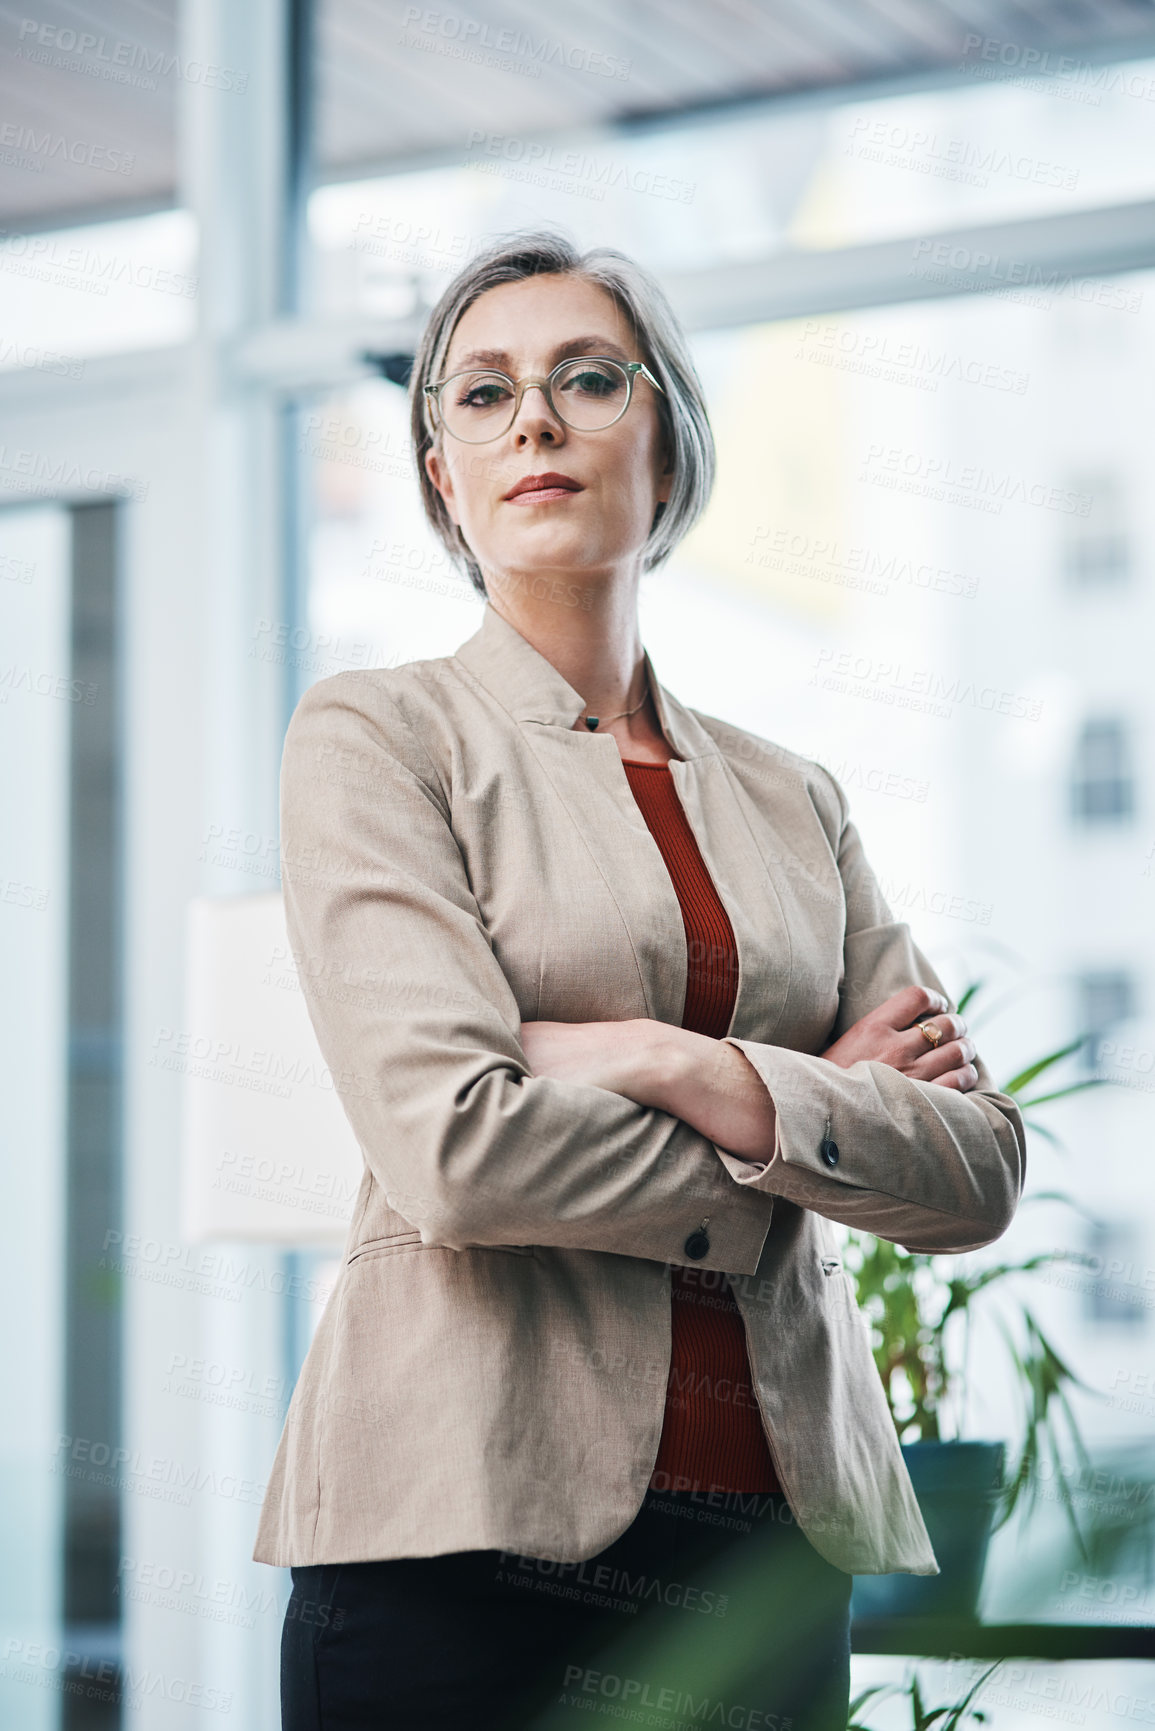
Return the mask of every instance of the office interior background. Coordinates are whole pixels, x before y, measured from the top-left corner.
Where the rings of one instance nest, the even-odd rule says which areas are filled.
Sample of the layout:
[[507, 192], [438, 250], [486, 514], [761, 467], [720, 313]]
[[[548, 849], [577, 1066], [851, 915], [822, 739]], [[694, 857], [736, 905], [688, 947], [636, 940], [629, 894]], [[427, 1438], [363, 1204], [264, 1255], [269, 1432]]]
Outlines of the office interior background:
[[[0, 921], [6, 937], [0, 1071], [5, 1112], [0, 1728], [274, 1728], [286, 1574], [250, 1562], [258, 1506], [296, 1374], [336, 1268], [353, 1190], [299, 1126], [336, 1123], [332, 1080], [318, 1062], [276, 1066], [276, 1028], [302, 1004], [277, 925], [279, 758], [298, 696], [327, 673], [448, 654], [478, 627], [482, 603], [424, 527], [408, 445], [405, 378], [426, 315], [454, 273], [493, 235], [542, 224], [628, 252], [658, 274], [689, 333], [718, 441], [719, 477], [707, 514], [666, 567], [642, 580], [641, 627], [660, 679], [685, 702], [824, 763], [841, 781], [888, 900], [956, 995], [977, 982], [969, 1023], [998, 1083], [1065, 1045], [1042, 1091], [1098, 1082], [1037, 1109], [1027, 1202], [1004, 1240], [963, 1260], [967, 1270], [1062, 1252], [975, 1305], [965, 1398], [944, 1414], [944, 1436], [1015, 1439], [1025, 1396], [1003, 1336], [1024, 1302], [1073, 1374], [1070, 1405], [1089, 1453], [1041, 1458], [1033, 1504], [994, 1532], [982, 1587], [983, 1626], [1035, 1625], [990, 1679], [982, 1702], [994, 1726], [1155, 1724], [1150, 1507], [1155, 1399], [1155, 498], [1150, 479], [1155, 370], [1155, 12], [1148, 0], [739, 0], [408, 5], [388, 0], [24, 0], [0, 6]], [[917, 1674], [944, 1701], [983, 1643], [952, 1659], [891, 1630], [887, 1643], [856, 1642], [855, 1689]], [[1064, 1495], [1124, 1536], [1105, 1559], [1075, 1545]], [[870, 1710], [879, 1729], [910, 1722], [898, 1698]]]

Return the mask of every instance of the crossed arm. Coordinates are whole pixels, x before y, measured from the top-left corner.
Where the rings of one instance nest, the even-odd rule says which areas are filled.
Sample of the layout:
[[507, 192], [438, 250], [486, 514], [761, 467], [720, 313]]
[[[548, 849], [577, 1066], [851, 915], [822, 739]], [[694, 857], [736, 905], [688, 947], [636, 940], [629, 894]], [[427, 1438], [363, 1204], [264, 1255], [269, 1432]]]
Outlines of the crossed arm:
[[[743, 1160], [770, 1161], [775, 1147], [777, 1128], [774, 1100], [754, 1067], [736, 1046], [652, 1019], [572, 1024], [542, 1021], [522, 1023], [522, 1044], [533, 1073], [598, 1086], [678, 1118]], [[929, 988], [917, 985], [902, 989], [855, 1024], [820, 1056], [846, 1069], [861, 1059], [876, 1059], [913, 1078], [966, 1092], [977, 1084], [976, 1050], [961, 1017], [946, 1012], [946, 999]], [[916, 1024], [931, 1018], [944, 1036], [934, 1048]]]
[[[990, 1242], [1005, 1229], [1017, 1205], [1027, 1155], [1020, 1113], [961, 1044], [943, 1039], [935, 1055], [912, 1023], [919, 1011], [938, 1008], [942, 986], [902, 923], [893, 921], [833, 779], [827, 816], [844, 892], [846, 923], [835, 1042], [820, 1056], [731, 1035], [719, 1042], [648, 1020], [577, 1024], [524, 1023], [473, 892], [440, 780], [416, 731], [382, 681], [349, 673], [322, 679], [301, 698], [287, 733], [282, 768], [282, 878], [288, 934], [318, 1042], [383, 1202], [421, 1232], [422, 1243], [446, 1247], [537, 1245], [685, 1262], [687, 1235], [708, 1212], [711, 1244], [701, 1268], [751, 1273], [759, 1263], [776, 1197], [915, 1249], [963, 1250]], [[960, 1074], [933, 1073], [945, 1058]], [[939, 1012], [943, 1032], [960, 1032]]]

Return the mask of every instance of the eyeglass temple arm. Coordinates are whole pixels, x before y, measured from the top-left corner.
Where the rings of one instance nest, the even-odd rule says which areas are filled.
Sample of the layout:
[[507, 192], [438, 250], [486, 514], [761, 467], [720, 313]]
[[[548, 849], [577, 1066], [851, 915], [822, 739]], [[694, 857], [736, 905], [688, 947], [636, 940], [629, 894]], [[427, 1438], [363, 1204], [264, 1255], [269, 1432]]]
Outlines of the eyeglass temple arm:
[[655, 389], [665, 394], [664, 388], [643, 362], [626, 363], [626, 370], [635, 375], [640, 372]]

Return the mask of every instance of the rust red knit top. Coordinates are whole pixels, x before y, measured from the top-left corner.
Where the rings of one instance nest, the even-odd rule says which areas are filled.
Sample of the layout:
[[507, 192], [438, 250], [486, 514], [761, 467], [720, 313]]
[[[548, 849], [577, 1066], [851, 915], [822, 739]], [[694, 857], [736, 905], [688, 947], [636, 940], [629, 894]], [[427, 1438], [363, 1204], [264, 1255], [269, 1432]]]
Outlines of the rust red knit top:
[[[672, 1350], [663, 1429], [650, 1489], [753, 1492], [779, 1490], [751, 1380], [744, 1325], [730, 1286], [721, 1273], [675, 1265], [672, 1280]], [[718, 1040], [728, 1032], [737, 991], [738, 957], [732, 926], [714, 887], [681, 804], [668, 766], [622, 759], [631, 790], [662, 855], [680, 903], [687, 940], [687, 987], [681, 1026]]]

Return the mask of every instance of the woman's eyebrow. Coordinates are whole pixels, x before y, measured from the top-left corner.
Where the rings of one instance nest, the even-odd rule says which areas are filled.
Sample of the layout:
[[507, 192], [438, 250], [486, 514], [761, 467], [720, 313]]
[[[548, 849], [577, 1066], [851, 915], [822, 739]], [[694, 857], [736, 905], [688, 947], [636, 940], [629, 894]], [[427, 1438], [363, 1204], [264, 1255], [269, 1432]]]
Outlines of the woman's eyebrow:
[[[551, 352], [551, 358], [555, 361], [577, 354], [594, 352], [616, 355], [626, 360], [625, 350], [613, 340], [596, 334], [568, 339], [558, 344]], [[458, 368], [478, 364], [508, 366], [511, 358], [506, 351], [495, 349], [478, 349], [466, 354], [453, 364]]]

